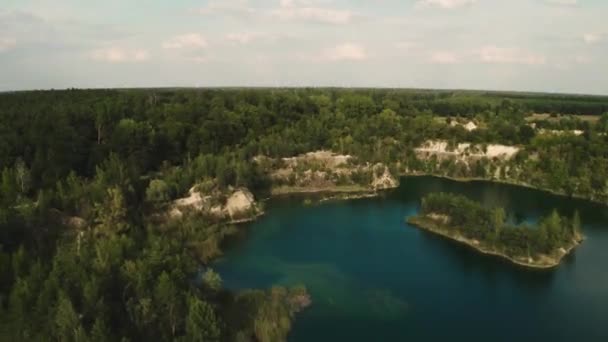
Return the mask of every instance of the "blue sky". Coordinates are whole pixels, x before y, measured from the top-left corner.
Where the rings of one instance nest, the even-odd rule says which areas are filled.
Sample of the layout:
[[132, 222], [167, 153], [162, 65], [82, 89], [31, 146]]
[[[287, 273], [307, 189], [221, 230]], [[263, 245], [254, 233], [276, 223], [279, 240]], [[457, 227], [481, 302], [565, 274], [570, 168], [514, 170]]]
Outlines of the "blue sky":
[[519, 90], [608, 94], [608, 0], [408, 0], [213, 0], [207, 1], [111, 0], [99, 1], [65, 0], [2, 0], [0, 7], [0, 90], [82, 87], [229, 86], [335, 86], [449, 88]]

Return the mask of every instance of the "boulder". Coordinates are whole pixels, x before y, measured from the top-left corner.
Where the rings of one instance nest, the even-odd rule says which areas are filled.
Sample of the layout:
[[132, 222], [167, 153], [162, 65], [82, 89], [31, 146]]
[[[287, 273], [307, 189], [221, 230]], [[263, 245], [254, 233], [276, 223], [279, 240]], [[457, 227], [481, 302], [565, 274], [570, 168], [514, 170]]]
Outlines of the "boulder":
[[254, 207], [255, 201], [253, 194], [247, 189], [243, 188], [235, 191], [227, 200], [226, 204], [222, 211], [232, 217], [241, 213], [246, 212], [250, 210]]

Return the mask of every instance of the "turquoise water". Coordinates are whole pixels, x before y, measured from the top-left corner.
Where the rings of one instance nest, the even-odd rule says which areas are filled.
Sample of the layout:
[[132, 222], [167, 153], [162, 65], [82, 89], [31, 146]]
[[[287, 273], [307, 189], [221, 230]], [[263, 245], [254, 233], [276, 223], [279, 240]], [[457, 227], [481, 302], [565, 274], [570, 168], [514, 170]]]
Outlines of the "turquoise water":
[[[215, 264], [228, 288], [265, 288], [275, 284], [306, 284], [312, 296], [313, 305], [298, 316], [289, 341], [479, 341], [608, 341], [608, 208], [525, 188], [481, 182], [461, 183], [430, 177], [406, 177], [399, 188], [376, 198], [326, 203], [314, 206], [302, 206], [303, 197], [288, 197], [271, 200], [267, 206], [267, 215], [246, 227], [246, 233], [230, 246], [225, 256]], [[466, 247], [408, 226], [404, 218], [417, 212], [420, 198], [434, 190], [460, 193], [490, 205], [503, 205], [514, 222], [534, 221], [556, 208], [563, 214], [571, 215], [576, 210], [580, 211], [587, 240], [555, 270], [545, 271], [522, 269], [498, 258], [480, 255]]]

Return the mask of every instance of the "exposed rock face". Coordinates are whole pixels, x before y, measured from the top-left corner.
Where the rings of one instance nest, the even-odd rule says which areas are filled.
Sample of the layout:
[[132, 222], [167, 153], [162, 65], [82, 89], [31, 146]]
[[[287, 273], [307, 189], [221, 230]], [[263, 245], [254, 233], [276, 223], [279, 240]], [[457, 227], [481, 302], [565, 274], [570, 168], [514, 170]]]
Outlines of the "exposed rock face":
[[[374, 190], [378, 190], [394, 188], [398, 186], [398, 181], [393, 177], [388, 168], [382, 164], [376, 164], [373, 168], [373, 178], [371, 186]], [[379, 171], [382, 172], [381, 176], [377, 176]], [[380, 171], [383, 169], [384, 171]]]
[[282, 158], [283, 162], [285, 163], [287, 167], [296, 167], [300, 164], [308, 162], [314, 162], [319, 164], [325, 167], [333, 169], [348, 163], [348, 161], [353, 158], [349, 155], [342, 155], [336, 154], [330, 151], [322, 151], [309, 152], [305, 154], [299, 156], [288, 158]]
[[232, 194], [228, 199], [223, 211], [228, 213], [231, 218], [239, 214], [244, 213], [254, 208], [255, 202], [253, 194], [247, 189], [239, 189]]
[[461, 126], [465, 129], [470, 132], [475, 130], [478, 128], [476, 124], [472, 121], [467, 122], [469, 123], [463, 124], [459, 123], [455, 121], [452, 121], [450, 125], [451, 126], [453, 127], [457, 126]]
[[539, 132], [538, 133], [542, 135], [554, 135], [558, 136], [565, 135], [572, 135], [579, 136], [584, 134], [584, 131], [580, 130], [551, 130], [541, 129], [537, 131]]
[[226, 218], [235, 219], [238, 215], [246, 214], [250, 212], [259, 213], [253, 194], [247, 188], [242, 188], [228, 191], [231, 192], [224, 204], [219, 203], [219, 198], [226, 194], [215, 191], [209, 195], [205, 195], [198, 191], [196, 186], [189, 190], [189, 196], [175, 200], [172, 205], [169, 211], [169, 216], [173, 218], [177, 218], [181, 217], [189, 210], [211, 215], [218, 218]]
[[189, 196], [187, 197], [181, 198], [174, 201], [174, 207], [189, 207], [193, 208], [197, 210], [203, 210], [204, 206], [208, 199], [203, 198], [202, 194], [196, 190], [196, 187], [192, 187], [189, 191]]
[[477, 125], [474, 122], [470, 121], [463, 127], [468, 131], [473, 131], [477, 129]]
[[[356, 158], [349, 155], [342, 155], [327, 151], [316, 151], [289, 158], [282, 158], [280, 168], [274, 170], [271, 175], [276, 184], [286, 184], [301, 188], [324, 189], [330, 190], [340, 186], [359, 186], [363, 189], [376, 190], [393, 188], [398, 186], [398, 181], [391, 175], [389, 170], [382, 164], [371, 165], [367, 163], [359, 163]], [[361, 179], [370, 179], [364, 181]]]
[[420, 157], [435, 155], [438, 157], [458, 157], [462, 159], [479, 158], [497, 158], [505, 160], [513, 158], [520, 151], [519, 147], [494, 144], [487, 145], [484, 149], [481, 145], [473, 145], [469, 143], [460, 143], [452, 149], [448, 148], [448, 142], [444, 141], [428, 141], [415, 150]]

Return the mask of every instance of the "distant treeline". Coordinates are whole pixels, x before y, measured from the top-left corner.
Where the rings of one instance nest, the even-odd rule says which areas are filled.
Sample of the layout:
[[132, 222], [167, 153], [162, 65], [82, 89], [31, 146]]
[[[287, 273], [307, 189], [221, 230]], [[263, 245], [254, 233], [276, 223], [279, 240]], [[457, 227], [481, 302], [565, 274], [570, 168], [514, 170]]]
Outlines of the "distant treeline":
[[[519, 117], [520, 113], [541, 112], [599, 115], [608, 111], [608, 97], [572, 95], [552, 95], [493, 92], [376, 89], [161, 89], [44, 91], [0, 93], [0, 169], [10, 166], [19, 158], [32, 167], [37, 179], [48, 186], [67, 175], [71, 169], [87, 177], [94, 174], [96, 166], [113, 152], [134, 160], [141, 171], [156, 168], [164, 161], [181, 163], [185, 157], [209, 153], [217, 154], [238, 148], [248, 155], [261, 152], [266, 154], [287, 156], [319, 148], [339, 146], [350, 150], [351, 141], [364, 143], [371, 137], [393, 136], [390, 115], [367, 125], [351, 126], [348, 120], [360, 121], [388, 110], [399, 118], [413, 118], [424, 115], [475, 117], [484, 116]], [[421, 141], [415, 134], [410, 134], [411, 141]], [[339, 126], [349, 125], [351, 129], [343, 130]], [[519, 133], [515, 131], [504, 133], [510, 135]], [[446, 137], [455, 135], [446, 131]]]

